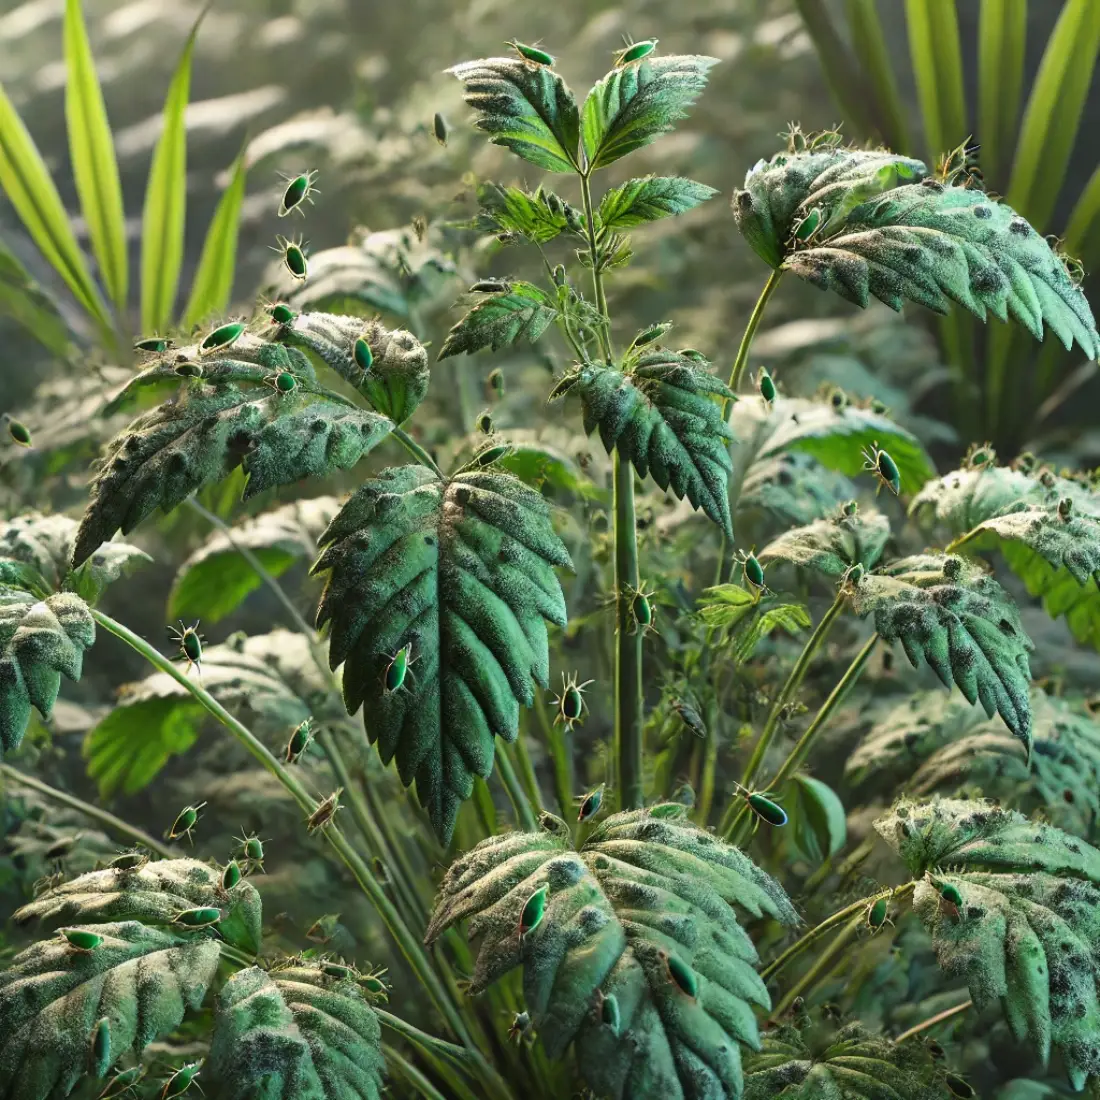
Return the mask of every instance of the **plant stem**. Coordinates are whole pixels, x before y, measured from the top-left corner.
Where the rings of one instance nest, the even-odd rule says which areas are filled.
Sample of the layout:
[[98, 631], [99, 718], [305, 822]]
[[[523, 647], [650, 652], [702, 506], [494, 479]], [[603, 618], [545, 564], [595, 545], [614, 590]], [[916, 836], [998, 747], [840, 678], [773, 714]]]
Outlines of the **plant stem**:
[[955, 1016], [973, 1007], [973, 1001], [969, 999], [967, 1001], [934, 1015], [902, 1033], [894, 1039], [895, 1044], [899, 1043]]
[[395, 1048], [387, 1044], [383, 1044], [383, 1051], [386, 1064], [408, 1083], [411, 1088], [415, 1089], [424, 1100], [445, 1100], [443, 1094], [438, 1091], [416, 1066], [410, 1062]]
[[223, 941], [219, 941], [218, 945], [221, 956], [228, 961], [239, 966], [243, 969], [247, 969], [256, 965], [256, 960], [245, 952], [234, 946]]
[[828, 947], [807, 971], [786, 994], [771, 1014], [770, 1019], [774, 1021], [783, 1016], [797, 998], [817, 984], [827, 973], [858, 933], [862, 922], [858, 917], [851, 920], [847, 927], [841, 930]]
[[497, 746], [495, 757], [497, 770], [513, 805], [517, 818], [517, 822], [523, 831], [534, 831], [537, 827], [537, 821], [530, 802], [517, 776], [506, 743]]
[[589, 175], [582, 172], [580, 179], [583, 211], [585, 216], [593, 282], [593, 288], [597, 307], [605, 323], [600, 329], [598, 337], [602, 351], [609, 366], [613, 358], [609, 332], [610, 321], [605, 292], [602, 281], [602, 276], [597, 259], [597, 244]]
[[426, 1053], [439, 1055], [454, 1063], [464, 1066], [469, 1064], [469, 1052], [464, 1048], [453, 1044], [423, 1031], [405, 1020], [374, 1005], [373, 1011], [382, 1025], [401, 1036]]
[[444, 477], [442, 470], [428, 452], [401, 428], [395, 426], [390, 433], [420, 463], [435, 472], [440, 478]]
[[[747, 365], [750, 348], [764, 313], [767, 304], [782, 278], [783, 270], [777, 267], [771, 273], [755, 305], [743, 335], [739, 349], [730, 374], [728, 385], [735, 394], [739, 387]], [[729, 399], [723, 399], [723, 413], [727, 410]]]
[[536, 813], [543, 808], [543, 800], [534, 766], [528, 750], [526, 736], [521, 736], [516, 739], [513, 750], [515, 754], [521, 781], [532, 807]]
[[108, 830], [144, 846], [166, 859], [179, 858], [179, 853], [136, 827], [131, 825], [107, 811], [85, 802], [77, 797], [54, 788], [6, 764], [0, 764], [0, 774], [11, 781], [33, 790], [51, 800], [75, 810], [104, 826]]

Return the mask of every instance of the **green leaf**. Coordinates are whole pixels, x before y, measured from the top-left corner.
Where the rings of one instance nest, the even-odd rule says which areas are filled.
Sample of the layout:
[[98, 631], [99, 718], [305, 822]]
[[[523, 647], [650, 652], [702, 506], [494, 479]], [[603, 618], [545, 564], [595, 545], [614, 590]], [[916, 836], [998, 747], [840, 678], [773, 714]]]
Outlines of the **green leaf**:
[[[343, 696], [349, 714], [365, 706], [367, 734], [387, 764], [395, 755], [403, 784], [416, 783], [418, 796], [442, 842], [448, 843], [462, 802], [471, 795], [474, 775], [488, 778], [493, 764], [495, 734], [513, 742], [518, 734], [518, 704], [533, 705], [535, 684], [548, 685], [550, 667], [544, 618], [564, 627], [568, 616], [554, 566], [572, 567], [567, 551], [555, 532], [549, 507], [542, 497], [510, 475], [490, 469], [464, 471], [445, 481], [422, 466], [389, 469], [360, 487], [321, 537], [323, 551], [312, 572], [329, 574], [316, 619], [319, 627], [330, 621], [329, 659], [332, 669], [343, 663]], [[387, 691], [384, 676], [396, 653], [410, 645], [412, 664], [400, 688]]]
[[[614, 815], [597, 825], [577, 852], [567, 845], [568, 826], [546, 813], [547, 831], [489, 837], [452, 865], [444, 877], [427, 935], [429, 943], [454, 924], [470, 917], [469, 937], [480, 944], [470, 990], [477, 993], [522, 964], [524, 1003], [549, 1058], [560, 1058], [572, 1042], [584, 1080], [596, 1093], [645, 1100], [675, 1096], [738, 1096], [741, 1090], [740, 1043], [756, 1049], [760, 1042], [753, 1006], [771, 1007], [766, 987], [754, 970], [756, 950], [734, 916], [735, 905], [752, 917], [769, 916], [787, 925], [799, 920], [781, 887], [737, 849], [687, 822], [683, 804], [670, 803]], [[549, 890], [543, 918], [525, 937], [517, 934], [524, 905], [542, 886]]]
[[462, 353], [471, 354], [486, 347], [494, 351], [512, 344], [522, 338], [535, 343], [558, 314], [550, 297], [538, 287], [526, 282], [518, 281], [513, 283], [504, 291], [487, 295], [451, 328], [438, 355], [440, 360]]
[[92, 277], [78, 246], [61, 199], [39, 151], [5, 91], [0, 84], [0, 187], [7, 196], [27, 232], [49, 264], [57, 271], [83, 309], [99, 326], [104, 334], [114, 333], [114, 322]]
[[588, 499], [598, 499], [604, 495], [600, 488], [585, 474], [573, 459], [553, 443], [538, 437], [537, 433], [509, 429], [508, 442], [511, 450], [496, 463], [499, 467], [509, 471], [525, 483], [541, 491], [545, 484], [577, 497]]
[[825, 467], [809, 454], [799, 451], [789, 451], [768, 459], [756, 461], [749, 467], [738, 500], [738, 511], [758, 510], [766, 512], [783, 525], [804, 525], [831, 515], [839, 505], [856, 497], [856, 486], [849, 478]]
[[0, 583], [0, 753], [17, 749], [30, 721], [32, 704], [46, 720], [50, 717], [59, 692], [62, 672], [73, 681], [81, 679], [83, 650], [94, 644], [95, 624], [84, 600], [65, 592], [41, 600], [23, 591]]
[[865, 307], [872, 295], [899, 312], [907, 298], [945, 315], [952, 300], [985, 321], [989, 312], [1003, 322], [1011, 316], [1041, 342], [1045, 324], [1069, 350], [1076, 341], [1089, 359], [1100, 358], [1100, 338], [1089, 304], [1048, 241], [1009, 207], [972, 188], [949, 187], [934, 181], [929, 185], [901, 186], [857, 207], [848, 216], [841, 232], [827, 235], [787, 256], [783, 266], [823, 289], [831, 289], [853, 303]]
[[235, 274], [240, 214], [245, 195], [247, 172], [245, 151], [241, 151], [230, 170], [230, 181], [219, 202], [211, 221], [193, 281], [190, 296], [181, 319], [183, 328], [189, 328], [225, 311], [230, 304]]
[[727, 492], [727, 478], [732, 467], [728, 443], [734, 438], [714, 397], [732, 397], [732, 393], [722, 381], [691, 359], [666, 349], [643, 353], [628, 374], [609, 367], [586, 365], [560, 382], [552, 397], [575, 388], [582, 399], [584, 433], [597, 429], [608, 454], [614, 449], [632, 464], [641, 478], [650, 475], [662, 489], [671, 489], [678, 498], [686, 498], [728, 533], [732, 532]]
[[[202, 686], [231, 712], [244, 715], [255, 732], [275, 743], [284, 743], [291, 730], [309, 716], [320, 717], [332, 704], [326, 705], [327, 687], [311, 658], [308, 640], [299, 634], [279, 629], [266, 634], [247, 637], [235, 634], [226, 644], [204, 647], [201, 665]], [[105, 800], [120, 792], [129, 796], [149, 785], [173, 756], [182, 754], [192, 747], [209, 714], [182, 685], [166, 673], [157, 672], [139, 681], [121, 686], [117, 705], [86, 735], [83, 748], [89, 776], [97, 782], [101, 799]]]
[[794, 837], [798, 846], [812, 862], [819, 864], [837, 855], [844, 848], [847, 841], [847, 821], [845, 807], [832, 788], [818, 779], [798, 773], [792, 780], [795, 794], [795, 801], [790, 814]]
[[857, 150], [838, 146], [839, 135], [822, 135], [820, 146], [795, 152], [797, 133], [793, 133], [788, 151], [775, 155], [768, 161], [761, 160], [747, 173], [743, 189], [735, 191], [732, 209], [739, 229], [759, 256], [776, 269], [795, 246], [794, 227], [815, 209], [821, 209], [821, 225], [837, 230], [857, 205], [903, 183], [927, 176], [928, 168], [920, 161], [895, 155], [886, 150]]
[[873, 614], [876, 631], [888, 642], [900, 641], [914, 668], [924, 659], [948, 689], [954, 683], [971, 704], [979, 700], [989, 718], [998, 712], [1010, 730], [1030, 751], [1032, 722], [1028, 696], [1030, 674], [1028, 652], [1034, 647], [1022, 628], [1017, 607], [996, 581], [977, 566], [962, 558], [930, 553], [893, 562], [885, 575], [867, 575], [853, 589], [853, 608], [861, 616]]
[[967, 126], [967, 107], [963, 82], [964, 76], [960, 44], [956, 0], [906, 0], [906, 20], [912, 67], [917, 86], [926, 143], [932, 155], [951, 148], [966, 140], [969, 133]]
[[137, 567], [153, 559], [143, 551], [127, 543], [114, 541], [103, 544], [93, 556], [75, 572], [69, 569], [73, 546], [79, 526], [78, 521], [62, 514], [44, 515], [30, 511], [0, 524], [0, 582], [19, 586], [8, 563], [20, 563], [33, 569], [44, 584], [45, 591], [36, 591], [38, 586], [28, 589], [43, 596], [65, 587], [89, 603], [95, 603], [107, 585], [133, 572]]
[[[306, 347], [365, 396], [375, 409], [399, 425], [409, 418], [426, 395], [430, 381], [427, 352], [424, 347], [409, 331], [388, 329], [377, 322], [350, 316], [314, 312], [299, 314], [291, 325], [279, 328], [278, 338], [289, 343]], [[355, 348], [360, 338], [367, 343], [371, 354], [371, 365], [365, 371], [356, 359]]]
[[761, 563], [784, 561], [833, 577], [840, 577], [851, 567], [859, 563], [868, 571], [879, 562], [891, 534], [889, 519], [880, 513], [855, 511], [849, 515], [842, 507], [831, 518], [818, 520], [808, 525], [791, 529], [766, 546], [757, 556]]
[[[1023, 815], [987, 802], [938, 800], [921, 803], [903, 801], [874, 826], [899, 854], [914, 876], [925, 875], [915, 888], [914, 908], [932, 934], [940, 968], [965, 980], [977, 1008], [999, 999], [1015, 1040], [1032, 1045], [1045, 1067], [1052, 1048], [1059, 1051], [1073, 1089], [1081, 1092], [1090, 1077], [1100, 1076], [1100, 1019], [1096, 975], [1100, 965], [1100, 851], [1054, 827], [1027, 820]], [[934, 882], [953, 887], [962, 898], [957, 910], [944, 903]]]
[[447, 70], [464, 84], [464, 101], [477, 112], [476, 126], [488, 134], [490, 142], [506, 147], [526, 161], [551, 172], [572, 172], [576, 170], [580, 124], [575, 99], [562, 78], [550, 67], [511, 58], [489, 58], [459, 64]]
[[[394, 428], [390, 420], [318, 388], [303, 353], [277, 345], [251, 346], [241, 339], [231, 349], [235, 358], [203, 362], [202, 377], [183, 380], [178, 397], [142, 414], [108, 445], [74, 548], [73, 565], [78, 566], [120, 527], [126, 534], [159, 508], [166, 513], [201, 487], [223, 480], [239, 465], [248, 473], [245, 500], [275, 486], [287, 485], [311, 476], [321, 477], [337, 469], [350, 469]], [[165, 361], [136, 376], [131, 387], [163, 383], [175, 374], [174, 365]], [[279, 393], [271, 383], [281, 373], [293, 374], [297, 384], [291, 393]]]
[[754, 610], [758, 603], [757, 597], [746, 589], [731, 583], [711, 587], [704, 590], [699, 600], [699, 613], [706, 625], [723, 628], [733, 628]]
[[717, 193], [715, 189], [687, 178], [648, 176], [631, 180], [606, 192], [600, 202], [598, 211], [599, 225], [604, 230], [615, 230], [628, 228], [684, 213], [700, 205]]
[[214, 1087], [209, 1100], [238, 1100], [261, 1096], [266, 1100], [381, 1100], [385, 1068], [378, 1019], [354, 980], [327, 977], [319, 967], [304, 964], [267, 971], [255, 967], [235, 973], [220, 991], [215, 1006], [214, 1031], [204, 1073]]
[[82, 12], [81, 0], [66, 0], [64, 23], [64, 47], [67, 76], [66, 95], [66, 116], [72, 170], [90, 240], [107, 290], [120, 314], [124, 314], [127, 306], [128, 276], [127, 244], [120, 177], [111, 131]]
[[673, 130], [677, 121], [684, 118], [706, 85], [710, 68], [719, 62], [716, 58], [694, 55], [675, 55], [651, 57], [613, 69], [590, 90], [582, 109], [581, 133], [587, 170], [592, 171], [605, 167]]
[[216, 622], [232, 612], [263, 582], [239, 548], [250, 551], [272, 577], [278, 578], [297, 561], [315, 556], [317, 539], [339, 510], [340, 502], [336, 497], [322, 496], [295, 502], [247, 519], [233, 528], [232, 532], [214, 531], [203, 544], [183, 562], [178, 571], [169, 597], [168, 617]]
[[940, 524], [954, 535], [962, 535], [984, 521], [1008, 511], [1025, 500], [1046, 498], [1047, 490], [1031, 476], [1010, 467], [999, 467], [984, 463], [969, 465], [928, 482], [920, 493], [911, 501], [909, 512], [925, 525]]
[[517, 233], [532, 243], [543, 244], [559, 236], [570, 225], [565, 212], [572, 211], [574, 224], [578, 224], [582, 215], [554, 193], [540, 187], [533, 193], [514, 186], [504, 186], [488, 180], [478, 185], [477, 196], [480, 209], [475, 225], [488, 231]]
[[172, 79], [163, 108], [163, 130], [154, 150], [146, 189], [142, 225], [141, 314], [142, 329], [146, 332], [166, 331], [171, 326], [183, 258], [186, 208], [186, 129], [185, 116], [189, 98], [192, 58], [198, 31], [208, 8], [204, 8], [191, 31]]
[[1025, 68], [1028, 0], [982, 0], [979, 20], [978, 131], [981, 135], [982, 172], [999, 187], [1008, 174], [1009, 161], [1016, 139]]
[[[902, 493], [915, 493], [935, 472], [932, 462], [917, 438], [887, 418], [868, 409], [849, 404], [836, 408], [832, 403], [782, 397], [775, 402], [765, 429], [766, 435], [758, 453], [758, 459], [769, 459], [788, 452], [805, 453], [830, 469], [850, 477], [865, 474], [863, 450], [876, 444], [888, 451], [899, 469]], [[742, 402], [745, 414], [736, 408], [731, 422], [736, 430], [743, 417], [759, 416], [748, 408], [750, 402]], [[752, 428], [748, 427], [737, 433], [742, 437], [751, 436]]]
[[770, 1029], [764, 1037], [761, 1050], [746, 1057], [744, 1100], [927, 1100], [949, 1100], [951, 1095], [927, 1048], [921, 1042], [896, 1043], [866, 1031], [862, 1024], [853, 1023], [838, 1029], [829, 1019], [818, 1025], [805, 1018]]
[[198, 907], [220, 908], [222, 914], [215, 934], [210, 928], [189, 934], [199, 938], [220, 938], [253, 954], [260, 952], [262, 935], [261, 896], [246, 879], [229, 891], [222, 890], [220, 867], [192, 859], [155, 860], [135, 868], [108, 868], [84, 874], [50, 889], [16, 911], [13, 918], [19, 925], [39, 921], [55, 926], [75, 921], [91, 924], [119, 921], [138, 921], [145, 925], [164, 925], [179, 930], [173, 923], [179, 912]]
[[55, 356], [63, 361], [68, 358], [70, 347], [69, 327], [59, 313], [56, 304], [31, 277], [19, 261], [0, 239], [0, 316], [10, 317]]
[[149, 1043], [176, 1030], [188, 1010], [198, 1010], [216, 976], [220, 951], [212, 938], [175, 935], [131, 920], [87, 926], [104, 940], [92, 953], [76, 953], [62, 936], [34, 944], [16, 956], [0, 975], [0, 1078], [7, 1083], [7, 1100], [37, 1100], [66, 1095], [88, 1073], [90, 1038], [98, 1020], [109, 1019], [111, 1065], [131, 1050], [139, 1054]]
[[734, 659], [739, 663], [744, 663], [752, 657], [761, 641], [780, 628], [794, 635], [800, 630], [810, 627], [812, 622], [807, 608], [801, 604], [782, 604], [765, 609], [749, 623], [748, 627], [740, 632], [734, 640]]

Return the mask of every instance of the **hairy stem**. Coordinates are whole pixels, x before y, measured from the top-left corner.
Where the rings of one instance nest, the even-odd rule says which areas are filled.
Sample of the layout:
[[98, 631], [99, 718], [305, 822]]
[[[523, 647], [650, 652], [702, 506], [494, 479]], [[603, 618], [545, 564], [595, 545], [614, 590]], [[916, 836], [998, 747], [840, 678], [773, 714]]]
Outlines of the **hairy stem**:
[[435, 472], [441, 478], [445, 477], [442, 470], [428, 452], [401, 428], [395, 426], [390, 433], [418, 462]]
[[858, 934], [862, 921], [857, 917], [849, 922], [839, 933], [814, 963], [786, 994], [770, 1015], [771, 1021], [776, 1021], [786, 1013], [797, 998], [814, 987], [818, 982], [824, 978]]
[[969, 999], [964, 1002], [941, 1012], [923, 1021], [902, 1033], [895, 1038], [894, 1042], [899, 1043], [952, 1018], [973, 1007], [973, 1001]]
[[537, 821], [530, 802], [520, 782], [515, 770], [506, 743], [497, 746], [495, 756], [496, 768], [515, 810], [519, 827], [524, 831], [534, 831], [537, 827]]
[[[730, 389], [736, 393], [742, 380], [748, 361], [749, 352], [755, 335], [763, 316], [767, 303], [777, 287], [783, 275], [783, 269], [773, 269], [755, 305], [743, 335], [731, 372], [728, 384]], [[723, 412], [727, 410], [729, 399], [723, 399]]]
[[0, 764], [0, 775], [15, 783], [33, 790], [51, 800], [75, 810], [104, 826], [106, 830], [139, 844], [167, 859], [178, 858], [179, 853], [135, 826], [131, 825], [102, 808], [87, 803], [77, 797], [52, 787], [6, 764]]
[[394, 1047], [384, 1042], [382, 1048], [387, 1066], [399, 1077], [403, 1079], [424, 1100], [447, 1100], [417, 1067], [410, 1062]]

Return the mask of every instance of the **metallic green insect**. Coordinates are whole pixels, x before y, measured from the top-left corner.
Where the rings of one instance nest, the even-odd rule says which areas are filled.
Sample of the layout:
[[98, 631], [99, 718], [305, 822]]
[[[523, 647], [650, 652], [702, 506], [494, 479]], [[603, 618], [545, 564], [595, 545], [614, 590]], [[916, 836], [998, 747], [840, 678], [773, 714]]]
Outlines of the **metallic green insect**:
[[547, 67], [553, 66], [556, 58], [535, 46], [526, 45], [513, 39], [505, 43], [514, 49], [524, 61]]
[[90, 1038], [91, 1071], [94, 1077], [101, 1078], [105, 1076], [111, 1064], [111, 1037], [110, 1020], [106, 1016], [99, 1019], [92, 1031]]
[[694, 706], [682, 699], [676, 698], [671, 701], [671, 705], [686, 727], [693, 735], [705, 740], [707, 736], [707, 729], [702, 717]]
[[499, 399], [504, 396], [505, 387], [503, 371], [499, 368], [494, 368], [490, 373], [487, 380], [488, 386], [491, 392]]
[[166, 835], [167, 839], [174, 840], [184, 836], [193, 844], [192, 832], [199, 819], [199, 811], [206, 805], [205, 801], [193, 806], [189, 804], [179, 813]]
[[889, 918], [889, 904], [892, 896], [890, 892], [877, 898], [866, 907], [865, 914], [865, 924], [874, 932], [878, 932], [886, 924], [894, 924]]
[[436, 112], [433, 117], [432, 127], [434, 136], [437, 142], [442, 146], [446, 146], [449, 134], [449, 128], [446, 120], [441, 113]]
[[784, 827], [788, 822], [788, 816], [786, 812], [777, 802], [778, 796], [770, 792], [752, 791], [746, 788], [739, 783], [734, 783], [737, 796], [743, 797], [754, 816], [757, 824], [762, 821], [774, 827]]
[[753, 552], [741, 550], [736, 556], [735, 560], [741, 564], [743, 578], [748, 586], [759, 596], [771, 591], [766, 584], [764, 572], [765, 567], [759, 561]]
[[29, 428], [20, 421], [6, 413], [2, 415], [8, 426], [9, 435], [13, 442], [23, 447], [28, 448], [32, 446], [32, 437]]
[[108, 867], [115, 870], [129, 871], [139, 869], [149, 862], [149, 853], [139, 850], [122, 852], [108, 863]]
[[115, 1073], [107, 1083], [103, 1090], [98, 1095], [96, 1100], [115, 1100], [125, 1094], [132, 1091], [134, 1086], [141, 1080], [145, 1073], [145, 1066], [138, 1065]]
[[288, 742], [284, 757], [286, 764], [295, 764], [313, 741], [314, 734], [311, 717], [304, 720], [295, 727]]
[[404, 685], [412, 665], [420, 658], [411, 656], [413, 643], [409, 642], [398, 650], [392, 657], [388, 657], [382, 678], [383, 682], [383, 694], [388, 695], [400, 690]]
[[665, 962], [669, 977], [674, 985], [687, 997], [694, 999], [698, 992], [698, 980], [694, 971], [682, 960], [676, 954], [668, 953], [665, 957]]
[[187, 627], [181, 618], [179, 631], [173, 627], [168, 628], [169, 632], [180, 647], [180, 653], [176, 659], [186, 659], [187, 667], [185, 674], [190, 672], [192, 665], [199, 667], [201, 674], [202, 647], [204, 639], [198, 632], [199, 620], [191, 627]]
[[290, 306], [284, 303], [274, 303], [267, 307], [267, 313], [275, 323], [285, 327], [293, 324], [298, 315]]
[[235, 888], [240, 882], [243, 876], [243, 873], [239, 863], [235, 860], [230, 860], [223, 870], [221, 878], [221, 886], [223, 890], [229, 891]]
[[231, 346], [239, 340], [246, 330], [246, 325], [241, 322], [231, 322], [213, 329], [199, 344], [199, 356], [205, 356], [215, 354]]
[[327, 827], [340, 807], [339, 798], [343, 791], [343, 787], [338, 787], [335, 791], [318, 804], [307, 820], [307, 831], [312, 834]]
[[304, 281], [308, 276], [308, 261], [301, 240], [292, 241], [279, 234], [276, 239], [278, 246], [272, 246], [274, 251], [278, 252], [282, 257], [285, 268], [292, 278], [297, 281]]
[[292, 211], [297, 211], [304, 215], [303, 204], [308, 201], [312, 205], [314, 194], [320, 194], [313, 184], [318, 174], [316, 170], [311, 170], [293, 177], [287, 176], [282, 177], [287, 186], [283, 192], [278, 213], [278, 217], [285, 217]]
[[185, 1094], [200, 1074], [201, 1063], [189, 1063], [182, 1066], [168, 1077], [160, 1094], [159, 1100], [172, 1100]]
[[625, 590], [625, 595], [628, 602], [627, 609], [630, 620], [629, 633], [634, 634], [640, 630], [643, 636], [649, 632], [658, 633], [655, 623], [655, 608], [652, 598], [656, 592], [647, 589], [642, 585], [637, 588], [629, 587]]
[[598, 813], [602, 807], [606, 784], [602, 783], [596, 788], [587, 794], [581, 802], [577, 818], [578, 822], [587, 821]]
[[629, 44], [622, 50], [617, 53], [614, 62], [615, 68], [620, 68], [631, 63], [639, 61], [650, 55], [655, 50], [659, 40], [655, 38]]
[[172, 348], [174, 345], [173, 341], [167, 338], [154, 336], [137, 340], [133, 346], [135, 351], [160, 354]]
[[373, 353], [369, 343], [364, 336], [360, 336], [355, 341], [353, 347], [353, 358], [356, 365], [361, 371], [366, 372], [373, 366]]
[[770, 408], [776, 399], [777, 395], [777, 390], [774, 381], [764, 366], [762, 366], [758, 369], [755, 381], [757, 388], [767, 407]]
[[594, 681], [590, 679], [579, 683], [575, 673], [568, 677], [563, 671], [562, 676], [563, 687], [560, 695], [555, 696], [554, 700], [557, 708], [555, 723], [561, 722], [568, 732], [581, 721], [587, 708], [583, 694], [585, 688]]
[[215, 907], [196, 907], [180, 911], [174, 918], [172, 922], [188, 929], [199, 930], [214, 926], [222, 920], [222, 911]]
[[544, 917], [549, 890], [549, 885], [545, 883], [530, 895], [523, 907], [518, 924], [518, 937], [521, 942], [529, 934], [539, 925]]
[[377, 968], [359, 976], [358, 980], [361, 987], [370, 995], [388, 1002], [388, 995], [390, 987], [383, 977], [387, 972], [387, 968]]
[[880, 448], [876, 441], [868, 448], [864, 448], [861, 453], [865, 460], [864, 469], [875, 474], [881, 487], [887, 486], [896, 497], [900, 494], [900, 472], [895, 462], [888, 452]]
[[475, 423], [477, 430], [486, 435], [492, 435], [495, 429], [492, 416], [490, 412], [485, 409], [477, 418]]
[[264, 843], [256, 834], [234, 838], [241, 845], [240, 850], [248, 872], [255, 866], [264, 873]]
[[82, 929], [74, 928], [61, 928], [60, 933], [75, 952], [82, 954], [89, 954], [96, 950], [103, 942], [103, 937], [99, 934]]

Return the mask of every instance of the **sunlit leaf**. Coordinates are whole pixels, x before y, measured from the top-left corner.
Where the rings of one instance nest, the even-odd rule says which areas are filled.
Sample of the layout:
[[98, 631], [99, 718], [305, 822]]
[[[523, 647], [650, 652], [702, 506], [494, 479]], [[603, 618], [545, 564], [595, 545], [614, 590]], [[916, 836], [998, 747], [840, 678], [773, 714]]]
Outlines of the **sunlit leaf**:
[[831, 518], [817, 520], [805, 526], [793, 528], [778, 537], [757, 553], [758, 560], [764, 564], [770, 561], [784, 561], [832, 577], [840, 577], [851, 567], [858, 564], [870, 571], [878, 564], [891, 534], [890, 525], [886, 516], [877, 512], [854, 509], [849, 512], [842, 506]]
[[530, 283], [520, 281], [512, 283], [505, 290], [485, 296], [451, 328], [439, 353], [439, 360], [463, 353], [469, 354], [485, 348], [496, 351], [521, 339], [534, 343], [539, 339], [558, 314], [553, 301], [543, 290]]
[[700, 205], [717, 193], [715, 189], [687, 178], [647, 176], [630, 180], [606, 192], [600, 201], [598, 213], [600, 227], [605, 230], [615, 230], [628, 228], [684, 213]]

